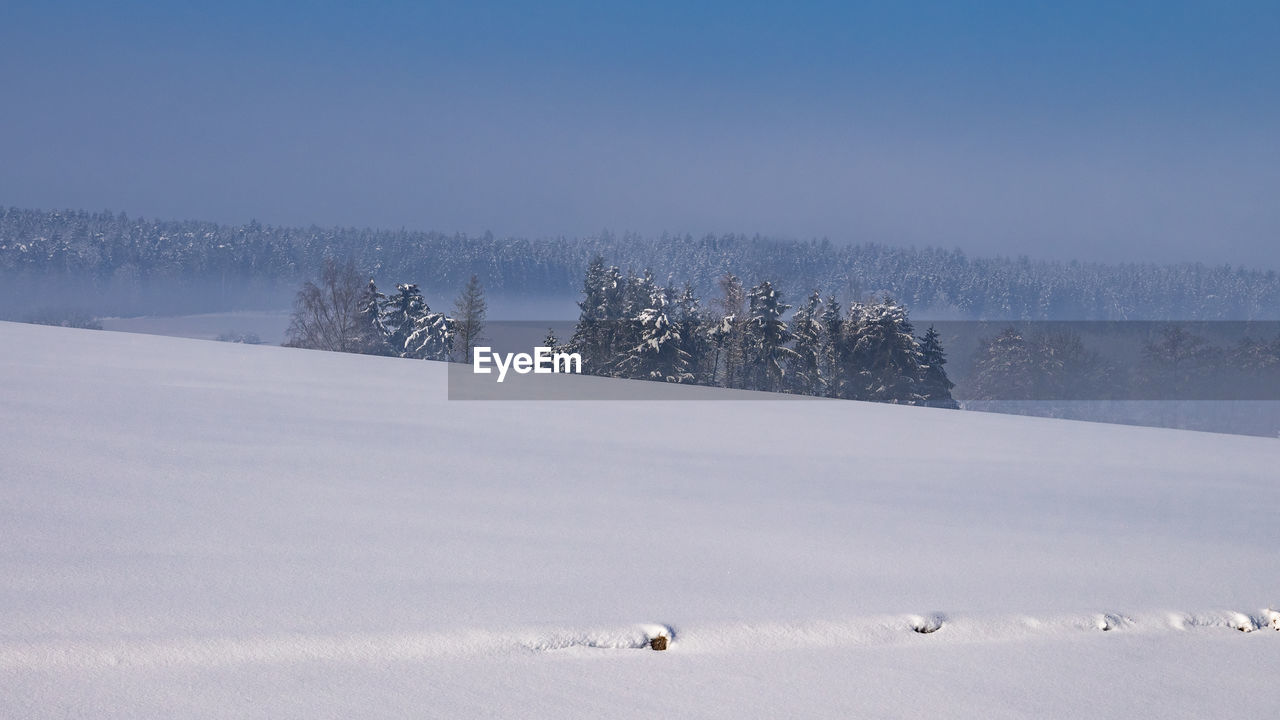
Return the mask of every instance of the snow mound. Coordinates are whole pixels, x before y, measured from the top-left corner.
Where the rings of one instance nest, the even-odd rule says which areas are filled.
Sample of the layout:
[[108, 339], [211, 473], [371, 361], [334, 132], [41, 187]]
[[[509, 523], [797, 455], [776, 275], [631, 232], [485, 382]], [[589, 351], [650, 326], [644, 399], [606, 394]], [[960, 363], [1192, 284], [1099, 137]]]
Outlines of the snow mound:
[[664, 638], [663, 648], [675, 639], [675, 632], [670, 626], [654, 624], [643, 624], [630, 627], [611, 629], [601, 629], [586, 631], [563, 630], [541, 633], [528, 636], [521, 640], [520, 645], [530, 650], [539, 651], [551, 651], [575, 648], [610, 649], [651, 649], [657, 638]]
[[910, 616], [909, 620], [912, 630], [919, 634], [931, 634], [941, 629], [944, 625], [946, 621], [946, 617], [939, 613], [926, 616]]

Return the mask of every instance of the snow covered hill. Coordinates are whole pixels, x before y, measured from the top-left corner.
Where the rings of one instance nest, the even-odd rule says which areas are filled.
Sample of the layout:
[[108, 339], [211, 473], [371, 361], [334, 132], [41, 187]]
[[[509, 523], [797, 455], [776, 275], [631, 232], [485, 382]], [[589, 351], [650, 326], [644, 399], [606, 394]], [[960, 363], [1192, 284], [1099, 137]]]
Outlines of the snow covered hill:
[[[832, 401], [716, 401], [718, 390], [695, 402], [449, 402], [443, 364], [159, 337], [0, 323], [0, 715], [6, 718], [697, 717], [1267, 717], [1280, 713], [1280, 557], [1280, 441], [1268, 439]], [[671, 640], [665, 653], [647, 649], [657, 635]]]

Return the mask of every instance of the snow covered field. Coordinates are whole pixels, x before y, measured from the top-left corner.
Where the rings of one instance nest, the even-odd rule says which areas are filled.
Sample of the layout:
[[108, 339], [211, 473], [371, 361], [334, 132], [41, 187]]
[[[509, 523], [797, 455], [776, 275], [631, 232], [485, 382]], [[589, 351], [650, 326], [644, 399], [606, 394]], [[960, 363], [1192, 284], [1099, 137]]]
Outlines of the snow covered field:
[[[1271, 717], [1280, 711], [1280, 596], [1280, 440], [844, 402], [448, 402], [443, 364], [139, 335], [0, 324], [0, 718], [169, 718], [534, 717]], [[665, 653], [646, 649], [657, 634], [672, 639]]]

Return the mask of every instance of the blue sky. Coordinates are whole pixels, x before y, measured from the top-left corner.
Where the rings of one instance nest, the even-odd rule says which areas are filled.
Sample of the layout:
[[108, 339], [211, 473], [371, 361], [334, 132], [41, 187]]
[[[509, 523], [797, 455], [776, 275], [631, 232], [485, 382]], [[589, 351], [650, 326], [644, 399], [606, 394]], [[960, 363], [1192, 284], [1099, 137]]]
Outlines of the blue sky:
[[49, 2], [0, 5], [0, 205], [110, 209], [149, 216], [277, 223], [398, 227], [535, 236], [613, 231], [738, 232], [964, 248], [969, 253], [1117, 261], [1198, 260], [1280, 268], [1280, 3], [636, 3]]

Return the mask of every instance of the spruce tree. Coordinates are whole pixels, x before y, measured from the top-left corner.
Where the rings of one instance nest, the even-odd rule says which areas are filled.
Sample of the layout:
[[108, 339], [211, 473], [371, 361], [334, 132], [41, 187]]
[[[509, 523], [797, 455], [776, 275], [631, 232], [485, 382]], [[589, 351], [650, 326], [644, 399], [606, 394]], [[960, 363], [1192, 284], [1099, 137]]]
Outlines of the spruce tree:
[[803, 305], [799, 307], [792, 317], [791, 326], [794, 342], [793, 346], [795, 356], [788, 366], [790, 376], [787, 389], [791, 392], [808, 395], [821, 396], [825, 394], [825, 378], [822, 372], [822, 310], [820, 293], [815, 290]]
[[600, 358], [599, 374], [611, 374], [621, 353], [629, 346], [629, 340], [632, 335], [631, 318], [627, 314], [627, 297], [628, 287], [618, 267], [610, 266], [604, 270], [601, 312], [601, 343], [599, 347]]
[[411, 357], [412, 353], [408, 349], [409, 338], [415, 331], [418, 318], [423, 315], [427, 306], [416, 284], [397, 284], [397, 294], [388, 297], [384, 303], [382, 316], [387, 332], [387, 341], [392, 353], [399, 357]]
[[424, 302], [420, 313], [413, 321], [413, 328], [405, 340], [405, 351], [402, 356], [430, 360], [451, 361], [456, 327], [454, 319], [438, 312], [432, 312]]
[[970, 380], [965, 385], [974, 400], [1031, 400], [1034, 393], [1036, 369], [1036, 361], [1032, 347], [1017, 328], [1010, 326], [992, 338], [984, 338], [980, 340]]
[[841, 306], [834, 296], [829, 296], [821, 315], [820, 358], [820, 368], [825, 381], [824, 394], [828, 397], [844, 397], [847, 390], [846, 372], [847, 350], [844, 333], [844, 320]]
[[633, 367], [622, 367], [623, 363], [637, 352], [636, 348], [646, 341], [646, 333], [656, 332], [652, 325], [659, 320], [650, 310], [657, 310], [662, 317], [662, 322], [670, 325], [665, 316], [665, 299], [658, 290], [650, 272], [646, 270], [643, 275], [637, 276], [629, 271], [622, 285], [623, 291], [621, 295], [621, 321], [616, 323], [611, 343], [609, 374], [620, 377], [639, 377]]
[[958, 409], [959, 405], [952, 397], [951, 390], [955, 385], [948, 377], [943, 366], [947, 363], [939, 334], [934, 327], [930, 326], [920, 342], [920, 361], [921, 373], [918, 390], [922, 398], [922, 404], [931, 407]]
[[586, 271], [582, 289], [583, 297], [578, 303], [580, 315], [569, 343], [570, 349], [583, 355], [586, 372], [594, 372], [601, 342], [604, 272], [603, 258], [597, 255], [590, 262]]
[[689, 357], [689, 370], [695, 383], [708, 384], [712, 382], [712, 372], [711, 343], [707, 333], [706, 319], [691, 284], [686, 283], [676, 303], [673, 322], [680, 337], [681, 348]]
[[903, 404], [918, 404], [923, 400], [916, 387], [920, 373], [920, 347], [914, 336], [905, 308], [886, 297], [882, 302], [869, 304], [855, 303], [852, 307], [845, 334], [848, 345], [848, 373], [852, 385], [847, 396], [854, 399]]
[[359, 352], [374, 355], [385, 355], [390, 354], [388, 339], [389, 332], [383, 320], [383, 312], [387, 297], [378, 290], [374, 280], [371, 277], [358, 302], [358, 340]]
[[744, 308], [745, 294], [740, 280], [731, 273], [727, 273], [718, 280], [723, 295], [718, 303], [721, 316], [709, 332], [715, 351], [715, 359], [712, 377], [714, 383], [719, 371], [719, 384], [727, 388], [741, 387], [741, 379], [744, 351], [744, 335], [745, 317]]
[[605, 267], [602, 257], [596, 256], [589, 265], [583, 282], [583, 299], [579, 302], [580, 316], [573, 335], [568, 346], [569, 352], [577, 352], [582, 356], [584, 372], [600, 375], [609, 374], [615, 358], [615, 340], [619, 325], [623, 322], [622, 283], [618, 267]]
[[650, 297], [638, 311], [633, 324], [635, 344], [622, 354], [615, 366], [615, 374], [622, 377], [678, 383], [690, 382], [694, 378], [689, 369], [689, 355], [681, 346], [681, 336], [668, 317], [665, 293], [642, 279], [637, 279], [633, 286], [636, 292], [650, 292]]
[[1156, 399], [1167, 399], [1185, 397], [1208, 380], [1217, 368], [1224, 351], [1209, 343], [1205, 338], [1190, 332], [1182, 326], [1174, 325], [1161, 328], [1159, 339], [1147, 342], [1143, 349], [1143, 358], [1139, 368], [1140, 383], [1146, 393], [1145, 397]]
[[783, 303], [781, 296], [768, 280], [750, 289], [748, 317], [745, 329], [743, 377], [745, 388], [773, 392], [782, 390], [787, 376], [785, 368], [796, 360], [796, 352], [787, 346], [793, 336], [782, 316], [790, 306]]

